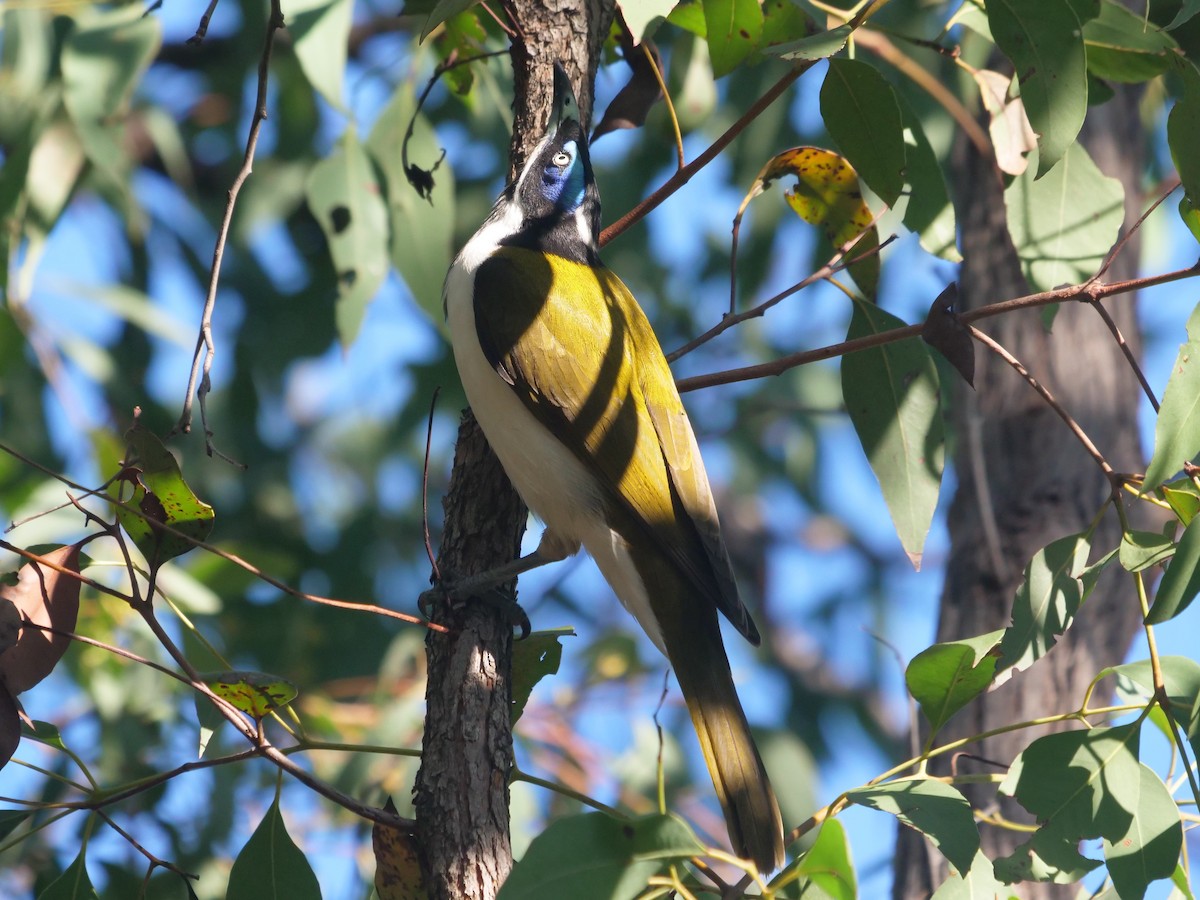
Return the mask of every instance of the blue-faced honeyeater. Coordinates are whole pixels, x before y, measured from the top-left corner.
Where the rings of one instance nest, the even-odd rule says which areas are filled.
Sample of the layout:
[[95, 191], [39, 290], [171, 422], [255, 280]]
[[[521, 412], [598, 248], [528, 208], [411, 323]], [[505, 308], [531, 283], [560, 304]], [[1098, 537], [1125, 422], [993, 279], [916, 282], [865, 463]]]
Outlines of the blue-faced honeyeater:
[[504, 190], [486, 221], [461, 250], [446, 277], [445, 302], [455, 358], [473, 413], [518, 493], [547, 527], [535, 555], [539, 562], [560, 559], [585, 546], [616, 595], [672, 664], [693, 722], [737, 853], [767, 872], [783, 863], [781, 814], [734, 687], [718, 623], [718, 610], [752, 643], [759, 644], [759, 632], [739, 597], [698, 445], [662, 350], [640, 306], [623, 283], [598, 258], [600, 203], [574, 93], [564, 72], [556, 66], [553, 106], [545, 137], [531, 153], [519, 177]]

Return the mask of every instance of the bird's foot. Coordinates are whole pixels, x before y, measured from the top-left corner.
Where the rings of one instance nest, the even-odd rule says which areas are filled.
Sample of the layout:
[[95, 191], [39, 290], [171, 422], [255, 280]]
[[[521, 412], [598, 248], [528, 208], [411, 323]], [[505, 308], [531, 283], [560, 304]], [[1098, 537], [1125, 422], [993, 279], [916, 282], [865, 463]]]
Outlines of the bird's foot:
[[468, 601], [479, 600], [502, 612], [510, 627], [520, 628], [520, 639], [527, 638], [531, 630], [531, 623], [528, 616], [517, 601], [515, 591], [505, 585], [514, 578], [509, 571], [512, 564], [491, 572], [455, 580], [443, 579], [419, 595], [418, 606], [422, 614], [429, 618], [435, 603], [448, 603], [452, 609], [462, 608]]

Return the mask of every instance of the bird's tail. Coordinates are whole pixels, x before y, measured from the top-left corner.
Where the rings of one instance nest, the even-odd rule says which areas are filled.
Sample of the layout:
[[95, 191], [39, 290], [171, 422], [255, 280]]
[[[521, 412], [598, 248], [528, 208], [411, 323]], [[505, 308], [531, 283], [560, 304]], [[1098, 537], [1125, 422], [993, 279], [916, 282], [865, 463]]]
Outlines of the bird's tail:
[[[784, 860], [783, 826], [779, 807], [735, 689], [728, 661], [714, 615], [710, 625], [701, 614], [693, 619], [691, 640], [677, 651], [672, 646], [670, 629], [663, 629], [668, 652], [688, 708], [725, 817], [733, 846], [738, 854], [753, 861], [763, 873], [780, 868]], [[698, 631], [706, 632], [701, 640]]]

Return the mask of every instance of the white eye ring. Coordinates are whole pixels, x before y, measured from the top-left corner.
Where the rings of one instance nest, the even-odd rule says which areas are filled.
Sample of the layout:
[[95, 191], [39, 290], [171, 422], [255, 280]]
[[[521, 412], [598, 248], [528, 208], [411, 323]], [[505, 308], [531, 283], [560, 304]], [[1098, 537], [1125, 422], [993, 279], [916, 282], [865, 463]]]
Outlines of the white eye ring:
[[556, 166], [563, 168], [570, 164], [571, 160], [571, 156], [567, 153], [563, 151], [560, 151], [552, 157], [552, 163]]

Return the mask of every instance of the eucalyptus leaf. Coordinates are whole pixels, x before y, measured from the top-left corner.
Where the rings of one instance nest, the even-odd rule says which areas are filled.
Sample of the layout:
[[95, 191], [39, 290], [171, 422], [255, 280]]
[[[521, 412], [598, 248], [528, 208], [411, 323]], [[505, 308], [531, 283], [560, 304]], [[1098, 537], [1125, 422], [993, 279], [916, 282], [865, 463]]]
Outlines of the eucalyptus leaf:
[[353, 7], [353, 0], [281, 0], [281, 5], [296, 57], [310, 85], [317, 91], [336, 109], [344, 111], [343, 88]]
[[230, 874], [226, 900], [320, 900], [321, 894], [317, 879], [307, 859], [289, 835], [276, 798], [251, 836], [234, 861]]
[[904, 187], [905, 149], [902, 118], [895, 91], [875, 67], [858, 61], [837, 58], [831, 60], [820, 94], [821, 113], [828, 131], [867, 185], [889, 206], [894, 205]]
[[1175, 553], [1175, 543], [1170, 537], [1158, 532], [1129, 531], [1123, 534], [1119, 550], [1120, 563], [1127, 571], [1135, 573], [1165, 562]]
[[989, 27], [998, 47], [1011, 60], [1020, 80], [1021, 96], [1032, 127], [1039, 137], [1039, 178], [1051, 170], [1075, 143], [1087, 110], [1087, 69], [1080, 17], [1069, 3], [1040, 0], [992, 0], [986, 6]]
[[905, 675], [907, 687], [929, 723], [931, 736], [937, 733], [954, 714], [987, 689], [994, 676], [997, 663], [996, 647], [1004, 631], [998, 630], [971, 639], [935, 644], [917, 654], [908, 665]]
[[86, 847], [80, 849], [79, 853], [63, 873], [38, 895], [38, 900], [98, 900], [98, 896], [86, 870]]
[[800, 898], [827, 897], [833, 900], [854, 900], [858, 897], [856, 871], [852, 861], [849, 842], [843, 824], [837, 818], [827, 818], [822, 824], [815, 841], [809, 849], [773, 881], [772, 886], [794, 874], [800, 875], [801, 879], [788, 885], [779, 896]]
[[1152, 606], [1146, 619], [1146, 624], [1160, 624], [1173, 618], [1185, 610], [1200, 592], [1200, 520], [1194, 519], [1185, 529], [1175, 549], [1174, 555], [1159, 586]]
[[[937, 502], [944, 458], [944, 431], [936, 367], [924, 343], [914, 338], [850, 354], [841, 361], [842, 387], [847, 410], [864, 451], [877, 478], [902, 545], [914, 567], [919, 569], [923, 547]], [[867, 302], [856, 300], [847, 339], [878, 333], [905, 325], [902, 321]]]
[[1108, 871], [1118, 895], [1123, 900], [1141, 900], [1150, 884], [1157, 880], [1171, 877], [1176, 868], [1182, 846], [1183, 832], [1179, 809], [1170, 792], [1156, 773], [1144, 764], [1140, 764], [1140, 789], [1137, 809], [1126, 833], [1115, 840], [1105, 839], [1103, 845]]
[[534, 687], [543, 678], [557, 673], [562, 655], [561, 637], [576, 635], [573, 629], [565, 628], [560, 630], [535, 632], [514, 643], [512, 665], [512, 715], [511, 720], [514, 725], [520, 717]]
[[1156, 423], [1154, 451], [1144, 479], [1143, 490], [1149, 490], [1158, 486], [1200, 452], [1200, 304], [1191, 311], [1187, 325], [1188, 340], [1181, 345], [1163, 395], [1161, 406]]
[[953, 866], [961, 871], [968, 869], [979, 850], [980, 840], [971, 805], [955, 787], [934, 779], [906, 779], [851, 791], [846, 795], [850, 802], [892, 814], [901, 822], [924, 833]]

